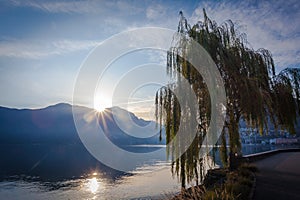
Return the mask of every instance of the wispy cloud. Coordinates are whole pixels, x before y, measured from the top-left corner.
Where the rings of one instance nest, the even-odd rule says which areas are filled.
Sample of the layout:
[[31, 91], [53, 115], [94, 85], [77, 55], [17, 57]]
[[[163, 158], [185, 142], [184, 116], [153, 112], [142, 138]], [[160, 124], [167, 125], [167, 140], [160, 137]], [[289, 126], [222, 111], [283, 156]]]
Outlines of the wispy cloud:
[[52, 13], [88, 13], [99, 12], [101, 7], [98, 5], [102, 5], [94, 1], [42, 1], [26, 0], [22, 1], [16, 0], [11, 0], [11, 2], [14, 6], [27, 7], [31, 7], [44, 11]]
[[46, 0], [42, 1], [32, 0], [10, 0], [11, 4], [15, 6], [24, 7], [30, 7], [47, 12], [54, 13], [70, 13], [68, 14], [77, 13], [85, 14], [100, 13], [105, 13], [109, 10], [114, 8], [116, 12], [125, 12], [128, 14], [133, 14], [137, 12], [141, 12], [142, 10], [133, 4], [129, 2], [125, 1], [116, 1], [94, 0], [68, 0], [70, 1], [64, 0]]
[[153, 5], [149, 6], [146, 10], [146, 15], [148, 19], [153, 20], [151, 19], [156, 19], [164, 17], [166, 14], [166, 8], [164, 6], [157, 4], [158, 5]]
[[[202, 8], [205, 8], [209, 16], [220, 24], [226, 20], [231, 19], [237, 23], [241, 32], [247, 33], [248, 40], [254, 49], [265, 48], [270, 50], [279, 69], [292, 65], [299, 65], [300, 61], [300, 52], [299, 48], [300, 40], [300, 26], [299, 22], [300, 16], [300, 4], [298, 0], [258, 1], [254, 2], [250, 0], [242, 1], [229, 1], [227, 0], [218, 2], [205, 0], [200, 2], [198, 6], [191, 15], [185, 13], [189, 19], [190, 23], [193, 24], [202, 19]], [[106, 27], [100, 33], [116, 33], [133, 27], [150, 26], [159, 26], [163, 27], [176, 28], [178, 20], [178, 12], [181, 8], [161, 3], [141, 3], [137, 1], [102, 1], [86, 0], [71, 1], [57, 0], [53, 1], [47, 0], [42, 1], [30, 0], [11, 0], [10, 4], [20, 7], [28, 7], [50, 13], [87, 14], [97, 14], [98, 23]], [[90, 48], [95, 45], [95, 41], [80, 41], [62, 40], [47, 44], [36, 42], [21, 41], [5, 42], [0, 42], [0, 56], [36, 58], [51, 55], [59, 55], [65, 53], [82, 49]]]
[[9, 41], [0, 42], [0, 56], [9, 57], [23, 58], [28, 59], [38, 59], [43, 58], [54, 55], [60, 55], [77, 51], [84, 50], [88, 50], [94, 47], [100, 43], [98, 41], [82, 40], [61, 40], [49, 42], [41, 41], [33, 41], [11, 40]]
[[199, 19], [203, 19], [202, 9], [205, 8], [209, 16], [220, 24], [221, 23], [228, 19], [231, 19], [239, 25], [240, 31], [247, 33], [248, 40], [254, 49], [263, 48], [270, 50], [273, 55], [276, 64], [279, 70], [287, 66], [300, 64], [300, 53], [299, 49], [300, 39], [300, 26], [299, 22], [300, 16], [300, 3], [296, 0], [282, 1], [284, 0], [274, 1], [256, 1], [254, 2], [249, 0], [240, 2], [232, 1], [223, 1], [222, 3], [218, 3], [207, 1], [200, 3], [197, 9], [193, 13], [189, 19], [195, 24]]

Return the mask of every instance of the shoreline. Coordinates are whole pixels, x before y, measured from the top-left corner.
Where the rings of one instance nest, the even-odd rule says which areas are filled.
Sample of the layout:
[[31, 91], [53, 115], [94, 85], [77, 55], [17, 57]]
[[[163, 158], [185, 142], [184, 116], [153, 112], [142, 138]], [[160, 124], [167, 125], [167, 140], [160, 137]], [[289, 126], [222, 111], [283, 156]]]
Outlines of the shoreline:
[[[184, 189], [173, 197], [169, 198], [171, 200], [177, 200], [188, 199], [199, 198], [206, 194], [205, 193], [211, 189], [217, 190], [216, 189], [216, 188], [223, 187], [222, 185], [226, 182], [226, 176], [231, 173], [239, 170], [230, 171], [226, 168], [218, 168], [216, 169], [209, 170], [204, 180], [204, 183], [196, 186], [192, 186], [188, 188]], [[250, 154], [243, 156], [242, 157], [240, 161], [240, 165], [252, 165], [256, 168], [254, 162], [259, 161], [265, 159], [274, 155], [277, 155], [281, 153], [296, 152], [300, 152], [300, 150], [299, 145], [295, 145], [299, 147], [295, 148], [289, 148], [277, 149], [263, 152]], [[249, 194], [248, 195], [248, 199], [253, 199], [255, 194], [257, 182], [256, 174], [255, 170], [251, 172], [252, 179], [252, 183]], [[240, 180], [236, 180], [237, 183]], [[221, 173], [225, 173], [225, 175], [223, 174]], [[192, 198], [191, 197], [192, 194]]]

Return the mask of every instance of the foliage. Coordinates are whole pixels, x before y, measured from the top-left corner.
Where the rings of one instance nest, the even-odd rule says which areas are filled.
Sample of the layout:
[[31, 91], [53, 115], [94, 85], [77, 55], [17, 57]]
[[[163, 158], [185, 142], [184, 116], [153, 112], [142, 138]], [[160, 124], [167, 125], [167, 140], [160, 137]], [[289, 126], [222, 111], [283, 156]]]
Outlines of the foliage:
[[[183, 111], [186, 106], [185, 104], [179, 104], [178, 99], [172, 91], [176, 90], [183, 76], [188, 81], [191, 89], [196, 93], [197, 99], [197, 103], [195, 110], [199, 110], [198, 116], [197, 133], [192, 144], [186, 152], [178, 152], [178, 147], [175, 146], [167, 150], [172, 159], [172, 169], [173, 173], [179, 175], [181, 180], [182, 186], [185, 187], [185, 183], [196, 179], [196, 183], [202, 180], [205, 173], [204, 167], [206, 166], [205, 159], [199, 157], [202, 141], [208, 131], [208, 126], [210, 122], [210, 115], [211, 103], [209, 93], [206, 85], [200, 73], [187, 60], [183, 59], [186, 55], [190, 54], [189, 40], [193, 39], [203, 46], [214, 61], [224, 81], [227, 98], [226, 113], [225, 123], [221, 137], [221, 158], [226, 167], [227, 157], [226, 138], [228, 135], [229, 141], [229, 150], [230, 154], [236, 153], [241, 154], [241, 147], [239, 131], [239, 123], [241, 119], [244, 119], [250, 127], [257, 128], [262, 135], [268, 128], [267, 124], [269, 120], [278, 128], [278, 127], [287, 129], [290, 133], [295, 133], [294, 127], [297, 115], [297, 110], [299, 113], [300, 93], [299, 87], [300, 79], [299, 69], [285, 69], [276, 76], [274, 63], [270, 51], [263, 49], [254, 50], [248, 46], [245, 33], [240, 33], [235, 27], [234, 23], [229, 20], [220, 25], [208, 18], [204, 9], [204, 20], [199, 22], [191, 27], [181, 12], [178, 32], [185, 36], [182, 40], [176, 43], [169, 51], [167, 55], [167, 74], [175, 80], [167, 87], [163, 87], [157, 92], [156, 99], [156, 111], [157, 121], [164, 124], [166, 135], [166, 142], [168, 143], [174, 139], [178, 130], [181, 116], [187, 120], [194, 110]], [[184, 127], [187, 130], [193, 130], [192, 128]], [[175, 159], [179, 154], [181, 158]]]
[[[199, 186], [194, 186], [186, 190], [183, 190], [180, 194], [173, 198], [173, 200], [190, 199], [218, 200], [227, 200], [248, 199], [254, 183], [254, 176], [253, 172], [257, 170], [256, 166], [245, 164], [241, 165], [236, 171], [228, 172], [223, 170], [226, 174], [225, 181], [220, 182], [216, 181], [214, 183], [206, 184]], [[221, 170], [217, 170], [216, 174], [221, 174]], [[223, 179], [223, 176], [218, 177]], [[211, 173], [211, 174], [215, 174], [215, 173]]]

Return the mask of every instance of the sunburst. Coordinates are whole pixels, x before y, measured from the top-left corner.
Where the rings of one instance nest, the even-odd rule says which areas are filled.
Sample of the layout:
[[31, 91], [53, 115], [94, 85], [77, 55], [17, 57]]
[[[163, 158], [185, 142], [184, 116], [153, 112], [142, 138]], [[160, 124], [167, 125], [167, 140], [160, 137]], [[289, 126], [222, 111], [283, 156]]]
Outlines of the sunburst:
[[108, 97], [104, 95], [96, 95], [94, 99], [94, 109], [98, 111], [98, 112], [102, 112], [107, 108], [111, 107], [112, 106], [112, 102], [111, 98]]

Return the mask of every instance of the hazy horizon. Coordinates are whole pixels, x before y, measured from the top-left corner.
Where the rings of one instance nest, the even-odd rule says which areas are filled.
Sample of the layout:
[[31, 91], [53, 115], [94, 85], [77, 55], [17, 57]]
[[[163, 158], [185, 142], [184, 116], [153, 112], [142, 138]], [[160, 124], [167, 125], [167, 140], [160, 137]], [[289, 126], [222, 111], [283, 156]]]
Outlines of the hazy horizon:
[[[44, 109], [49, 107], [56, 106], [62, 104], [66, 104], [70, 106], [78, 106], [88, 108], [92, 110], [98, 111], [93, 107], [89, 107], [85, 105], [75, 104], [64, 102], [59, 102], [57, 103], [51, 104], [40, 107], [33, 108], [27, 107], [9, 107], [0, 105], [0, 107], [5, 108], [21, 110], [35, 110]], [[128, 110], [125, 108], [121, 106], [115, 105], [111, 106], [104, 109], [109, 109], [112, 108], [117, 107], [132, 113], [136, 116], [145, 120], [148, 120], [155, 121], [153, 117], [155, 117], [154, 115], [151, 119], [147, 114], [148, 114], [147, 112], [146, 115], [142, 115], [146, 113], [135, 111], [132, 111]], [[105, 110], [104, 111], [101, 112], [105, 112]]]

